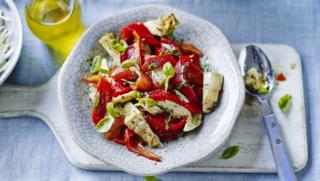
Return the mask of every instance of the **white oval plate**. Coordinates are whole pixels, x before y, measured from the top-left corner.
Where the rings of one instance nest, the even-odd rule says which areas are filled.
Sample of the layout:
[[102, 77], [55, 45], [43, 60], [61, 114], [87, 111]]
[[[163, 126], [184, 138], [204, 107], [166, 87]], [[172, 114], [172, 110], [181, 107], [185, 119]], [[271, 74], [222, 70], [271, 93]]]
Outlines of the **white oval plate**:
[[6, 24], [8, 30], [12, 31], [12, 33], [9, 37], [9, 41], [11, 46], [13, 50], [13, 53], [7, 61], [1, 68], [0, 66], [0, 85], [5, 81], [12, 71], [18, 61], [21, 51], [22, 47], [23, 35], [23, 31], [20, 16], [18, 11], [13, 1], [11, 0], [5, 0], [0, 3], [0, 7], [4, 12], [10, 19], [10, 21]]
[[[166, 6], [152, 5], [138, 7], [120, 14], [107, 18], [88, 29], [65, 62], [60, 73], [58, 83], [60, 100], [65, 116], [66, 114], [68, 128], [76, 143], [87, 152], [97, 158], [127, 172], [138, 175], [154, 175], [164, 173], [181, 166], [206, 158], [223, 145], [230, 134], [243, 104], [244, 98], [244, 89], [242, 77], [235, 57], [226, 38], [218, 28], [209, 22], [187, 13]], [[96, 133], [91, 118], [91, 108], [87, 93], [88, 87], [82, 80], [83, 76], [88, 73], [89, 64], [84, 60], [86, 55], [91, 55], [94, 47], [95, 47], [99, 38], [107, 32], [113, 32], [118, 33], [120, 28], [134, 21], [142, 21], [156, 18], [166, 15], [171, 12], [174, 12], [181, 24], [176, 30], [177, 36], [185, 38], [186, 42], [191, 42], [204, 52], [204, 58], [220, 72], [225, 76], [225, 80], [221, 102], [217, 109], [212, 113], [206, 116], [203, 124], [201, 128], [194, 132], [167, 144], [162, 148], [151, 150], [162, 157], [162, 161], [159, 163], [152, 161], [128, 151], [125, 147], [106, 140], [100, 134]]]

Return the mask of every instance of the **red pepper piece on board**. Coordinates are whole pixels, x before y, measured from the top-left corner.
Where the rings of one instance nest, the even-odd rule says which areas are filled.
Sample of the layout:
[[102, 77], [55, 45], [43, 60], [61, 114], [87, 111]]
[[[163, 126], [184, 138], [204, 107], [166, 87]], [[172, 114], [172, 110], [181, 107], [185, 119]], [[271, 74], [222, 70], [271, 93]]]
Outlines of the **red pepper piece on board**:
[[286, 76], [282, 73], [281, 73], [277, 75], [276, 80], [281, 81], [285, 81], [286, 80]]

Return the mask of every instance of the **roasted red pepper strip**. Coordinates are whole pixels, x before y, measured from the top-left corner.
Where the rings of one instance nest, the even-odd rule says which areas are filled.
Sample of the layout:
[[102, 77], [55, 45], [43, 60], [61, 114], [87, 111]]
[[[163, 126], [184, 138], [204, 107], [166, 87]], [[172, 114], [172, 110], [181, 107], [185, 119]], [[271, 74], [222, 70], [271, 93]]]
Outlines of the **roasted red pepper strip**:
[[176, 63], [176, 60], [174, 58], [171, 54], [165, 54], [167, 55], [155, 56], [151, 56], [147, 58], [143, 66], [142, 65], [142, 70], [145, 71], [160, 67], [162, 67], [166, 62], [170, 62], [174, 67]]
[[116, 81], [122, 81], [124, 78], [124, 80], [133, 81], [137, 79], [138, 77], [134, 72], [129, 70], [130, 69], [125, 69], [119, 66], [114, 66], [111, 73], [111, 77]]
[[174, 102], [180, 105], [185, 107], [186, 108], [192, 113], [197, 114], [202, 112], [201, 107], [196, 104], [183, 101], [178, 97], [175, 93], [168, 91], [167, 92], [161, 89], [157, 89], [157, 90], [152, 91], [149, 93], [149, 97], [157, 101], [165, 100], [169, 100]]
[[132, 90], [133, 89], [129, 86], [124, 86], [124, 82], [120, 81], [114, 81], [112, 88], [113, 88], [113, 97], [117, 97], [118, 96], [126, 93]]
[[111, 130], [109, 130], [104, 134], [104, 138], [110, 140], [111, 140], [119, 136], [120, 136], [121, 132], [120, 134], [120, 129], [124, 124], [124, 120], [122, 116], [115, 118], [115, 120], [110, 129]]
[[147, 91], [152, 90], [153, 86], [153, 83], [151, 79], [147, 75], [142, 72], [140, 72], [140, 75], [136, 82], [136, 89], [140, 91]]
[[97, 91], [98, 91], [100, 96], [99, 98], [99, 102], [98, 106], [93, 109], [92, 115], [92, 119], [95, 124], [96, 124], [105, 116], [106, 112], [106, 105], [110, 100], [111, 102], [113, 92], [112, 89], [111, 84], [101, 76], [100, 77], [97, 87]]
[[151, 160], [153, 160], [159, 162], [161, 161], [161, 158], [157, 155], [145, 148], [139, 145], [139, 142], [136, 137], [135, 133], [127, 128], [125, 131], [125, 136], [124, 136], [127, 149], [137, 154], [145, 157]]
[[127, 25], [123, 28], [122, 29], [120, 34], [120, 38], [126, 40], [132, 40], [133, 38], [133, 31], [137, 32], [141, 38], [144, 38], [147, 43], [153, 46], [160, 46], [160, 41], [157, 40], [143, 24], [143, 23], [138, 22]]
[[178, 122], [170, 121], [168, 129], [166, 129], [166, 120], [168, 117], [168, 115], [164, 114], [159, 114], [161, 115], [154, 116], [148, 113], [146, 115], [146, 119], [153, 131], [159, 136], [162, 141], [171, 141], [177, 139], [178, 135], [179, 135], [184, 127], [187, 118], [186, 116], [178, 120]]
[[181, 44], [180, 46], [183, 51], [184, 54], [191, 54], [195, 55], [199, 57], [202, 57], [203, 55], [203, 53], [192, 44]]
[[171, 82], [174, 87], [179, 88], [182, 94], [191, 102], [197, 105], [199, 105], [199, 101], [197, 96], [192, 88], [187, 81], [185, 74], [185, 71], [182, 65], [181, 61], [180, 61], [176, 64], [175, 69], [176, 73], [174, 77]]
[[204, 85], [203, 84], [203, 72], [201, 68], [201, 67], [196, 64], [195, 64], [193, 59], [195, 58], [194, 55], [187, 55], [185, 56], [181, 56], [179, 60], [180, 61], [182, 65], [184, 65], [186, 69], [185, 72], [186, 79], [187, 79], [189, 83], [194, 84], [200, 86]]

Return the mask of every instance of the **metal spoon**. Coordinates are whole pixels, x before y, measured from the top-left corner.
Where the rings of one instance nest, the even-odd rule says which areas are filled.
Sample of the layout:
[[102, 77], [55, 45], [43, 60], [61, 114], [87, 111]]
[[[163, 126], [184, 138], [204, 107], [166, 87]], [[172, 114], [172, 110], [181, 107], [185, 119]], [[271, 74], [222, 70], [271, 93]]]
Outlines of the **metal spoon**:
[[[269, 98], [269, 94], [259, 94], [258, 91], [254, 91], [246, 86], [246, 93], [256, 98], [260, 101], [262, 108], [264, 127], [269, 139], [269, 143], [272, 149], [273, 156], [277, 167], [278, 173], [280, 180], [287, 181], [293, 181], [297, 180], [286, 148], [282, 134], [281, 128], [272, 109], [270, 105]], [[266, 79], [268, 86], [268, 92], [270, 93], [273, 87], [274, 80], [274, 76], [272, 66], [268, 58], [264, 52], [258, 47], [253, 45], [249, 45], [240, 52], [239, 60], [241, 68], [242, 73], [243, 77], [250, 68], [256, 68], [258, 72], [262, 74]]]

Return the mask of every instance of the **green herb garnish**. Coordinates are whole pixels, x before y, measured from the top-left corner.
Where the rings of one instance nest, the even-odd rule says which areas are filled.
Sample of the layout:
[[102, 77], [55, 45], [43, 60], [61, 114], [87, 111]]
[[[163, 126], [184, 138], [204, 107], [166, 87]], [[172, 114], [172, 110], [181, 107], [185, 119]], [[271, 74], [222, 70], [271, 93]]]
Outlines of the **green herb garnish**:
[[161, 181], [159, 179], [153, 176], [145, 176], [144, 179], [146, 181]]
[[278, 107], [280, 108], [282, 112], [288, 112], [290, 110], [292, 102], [292, 96], [288, 94], [287, 94], [283, 96], [282, 96], [278, 102]]
[[237, 154], [240, 150], [240, 147], [236, 145], [237, 146], [233, 146], [229, 147], [223, 151], [222, 156], [221, 154], [220, 159], [229, 159], [237, 155]]
[[166, 125], [165, 129], [168, 130], [169, 129], [169, 125], [173, 112], [174, 111], [168, 111], [169, 115], [167, 119], [166, 120]]
[[154, 68], [158, 67], [158, 63], [154, 61], [155, 62], [150, 63], [148, 66], [148, 70], [150, 70]]
[[266, 88], [262, 88], [258, 90], [259, 95], [260, 94], [264, 94], [262, 95], [267, 94], [268, 94], [268, 89]]
[[175, 43], [179, 44], [183, 44], [184, 43], [184, 39], [182, 38], [179, 39], [175, 41], [177, 42]]
[[176, 28], [172, 27], [168, 29], [167, 34], [169, 40], [173, 41], [175, 39], [173, 34], [175, 30], [175, 29]]
[[85, 61], [92, 62], [92, 61], [94, 57], [92, 56], [86, 56], [85, 59]]

